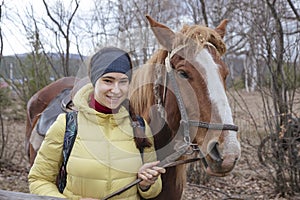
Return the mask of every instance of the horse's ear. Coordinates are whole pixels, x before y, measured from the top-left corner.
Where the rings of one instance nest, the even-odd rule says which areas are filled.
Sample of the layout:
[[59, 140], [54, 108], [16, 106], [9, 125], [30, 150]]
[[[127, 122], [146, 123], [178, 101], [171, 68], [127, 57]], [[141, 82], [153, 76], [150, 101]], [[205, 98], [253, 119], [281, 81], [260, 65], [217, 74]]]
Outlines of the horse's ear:
[[223, 19], [225, 20], [222, 20], [220, 24], [215, 28], [217, 29], [215, 29], [218, 34], [223, 38], [224, 38], [226, 32], [226, 28], [228, 21], [228, 19]]
[[146, 17], [150, 25], [152, 30], [156, 37], [159, 43], [168, 50], [171, 50], [172, 48], [173, 41], [175, 36], [175, 33], [168, 27], [156, 21], [148, 15], [146, 15]]

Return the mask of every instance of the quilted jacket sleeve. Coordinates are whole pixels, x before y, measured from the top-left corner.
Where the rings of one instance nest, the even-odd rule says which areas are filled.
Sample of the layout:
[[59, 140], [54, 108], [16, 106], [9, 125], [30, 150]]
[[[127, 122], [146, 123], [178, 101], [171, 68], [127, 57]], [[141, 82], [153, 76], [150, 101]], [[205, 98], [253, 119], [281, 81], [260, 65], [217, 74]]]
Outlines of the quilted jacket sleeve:
[[[154, 140], [152, 136], [151, 130], [147, 123], [146, 124], [146, 135], [150, 140], [152, 144], [153, 145], [149, 148], [145, 148], [144, 153], [144, 163], [152, 162], [157, 160], [157, 158], [154, 146]], [[142, 197], [146, 199], [153, 198], [155, 197], [161, 192], [162, 188], [162, 184], [161, 177], [159, 177], [156, 181], [147, 191], [143, 191], [138, 187], [139, 192]]]
[[34, 163], [29, 173], [28, 178], [30, 192], [34, 194], [49, 196], [53, 196], [63, 198], [67, 198], [58, 191], [56, 184], [56, 178], [59, 171], [60, 165], [62, 161], [62, 150], [65, 130], [65, 126], [66, 122], [65, 114], [60, 114], [57, 119], [49, 129], [38, 153]]

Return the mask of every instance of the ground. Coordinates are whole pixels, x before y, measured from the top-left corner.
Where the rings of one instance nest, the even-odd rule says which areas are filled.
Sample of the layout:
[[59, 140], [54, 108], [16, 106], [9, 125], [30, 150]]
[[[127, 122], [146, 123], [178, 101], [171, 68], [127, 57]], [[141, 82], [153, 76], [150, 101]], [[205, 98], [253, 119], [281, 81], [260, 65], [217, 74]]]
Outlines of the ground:
[[[187, 200], [194, 199], [192, 200], [221, 199], [244, 199], [249, 200], [264, 199], [300, 199], [300, 195], [291, 197], [289, 196], [281, 197], [275, 193], [272, 183], [271, 178], [264, 167], [259, 162], [257, 156], [257, 147], [258, 143], [254, 137], [249, 137], [250, 128], [251, 122], [244, 118], [239, 117], [239, 121], [236, 122], [239, 126], [245, 129], [248, 127], [247, 131], [241, 131], [241, 140], [242, 152], [241, 157], [235, 168], [230, 175], [221, 178], [217, 177], [208, 177], [208, 182], [204, 184], [187, 183], [182, 199]], [[25, 120], [16, 119], [18, 120], [4, 120], [4, 132], [8, 135], [7, 140], [7, 144], [3, 153], [2, 158], [6, 158], [0, 160], [0, 189], [5, 190], [29, 193], [28, 187], [27, 176], [29, 168], [27, 157], [25, 153], [24, 141], [25, 127]], [[260, 105], [253, 93], [249, 98], [247, 103], [252, 108]], [[242, 112], [233, 105], [233, 114], [238, 116]], [[259, 112], [257, 112], [251, 117], [259, 118]], [[256, 124], [257, 128], [262, 128], [262, 125]], [[251, 102], [257, 102], [251, 106]]]

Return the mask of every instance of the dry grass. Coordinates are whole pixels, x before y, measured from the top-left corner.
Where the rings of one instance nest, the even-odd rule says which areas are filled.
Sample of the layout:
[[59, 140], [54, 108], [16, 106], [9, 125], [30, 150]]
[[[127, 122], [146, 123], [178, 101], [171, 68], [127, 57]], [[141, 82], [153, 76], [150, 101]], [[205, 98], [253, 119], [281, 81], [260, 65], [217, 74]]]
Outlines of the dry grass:
[[[266, 125], [266, 116], [265, 112], [264, 103], [260, 92], [254, 91], [256, 92], [247, 92], [243, 90], [237, 91], [229, 91], [228, 94], [229, 100], [231, 104], [234, 121], [239, 127], [239, 131], [241, 140], [250, 140], [254, 145], [261, 141], [261, 139], [269, 134]], [[299, 117], [300, 111], [300, 90], [297, 90], [295, 96], [294, 102], [293, 103], [293, 107], [294, 115]], [[273, 103], [270, 99], [268, 103]], [[268, 105], [271, 107], [273, 105]]]

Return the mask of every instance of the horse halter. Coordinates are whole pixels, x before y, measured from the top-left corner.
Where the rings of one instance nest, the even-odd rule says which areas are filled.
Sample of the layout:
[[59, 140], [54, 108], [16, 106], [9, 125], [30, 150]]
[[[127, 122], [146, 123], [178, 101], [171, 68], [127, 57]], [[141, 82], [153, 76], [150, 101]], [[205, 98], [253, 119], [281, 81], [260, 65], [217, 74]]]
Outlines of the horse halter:
[[[183, 128], [183, 134], [184, 140], [186, 144], [191, 144], [190, 131], [190, 126], [198, 127], [203, 128], [214, 130], [223, 130], [238, 131], [238, 126], [231, 124], [212, 123], [200, 121], [190, 120], [188, 118], [187, 112], [182, 99], [178, 85], [175, 79], [174, 72], [174, 68], [172, 68], [171, 59], [174, 55], [182, 49], [186, 47], [186, 45], [181, 45], [169, 52], [165, 60], [166, 71], [165, 82], [164, 90], [163, 94], [163, 98], [165, 98], [167, 83], [167, 79], [169, 78], [174, 90], [174, 94], [176, 98], [178, 106], [180, 111], [181, 117], [180, 124]], [[206, 42], [209, 46], [213, 46], [215, 49], [215, 47], [212, 43]]]

